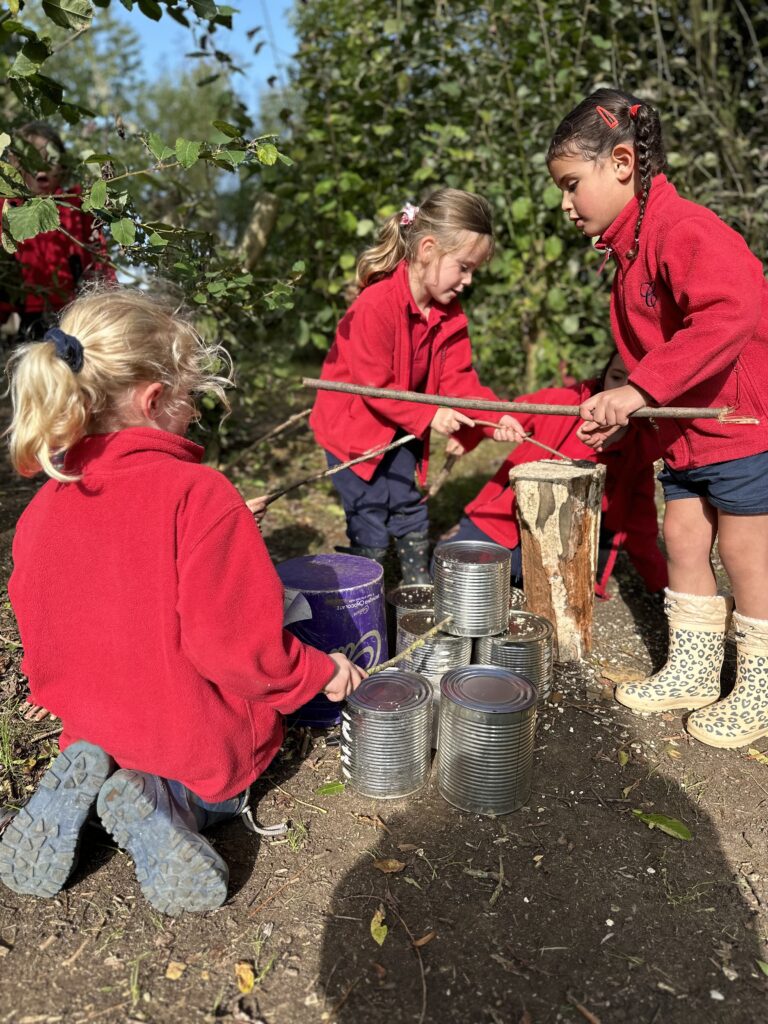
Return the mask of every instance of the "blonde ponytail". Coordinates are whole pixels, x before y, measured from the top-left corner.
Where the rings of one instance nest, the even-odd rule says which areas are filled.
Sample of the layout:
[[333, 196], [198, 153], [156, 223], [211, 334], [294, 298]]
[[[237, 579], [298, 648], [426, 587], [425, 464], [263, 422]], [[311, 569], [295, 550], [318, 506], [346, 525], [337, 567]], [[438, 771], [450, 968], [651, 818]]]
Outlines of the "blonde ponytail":
[[[79, 478], [61, 470], [61, 457], [87, 434], [108, 433], [132, 425], [129, 401], [134, 386], [158, 381], [164, 385], [164, 408], [172, 413], [188, 406], [194, 415], [194, 396], [213, 393], [229, 409], [224, 389], [231, 384], [229, 356], [218, 346], [207, 346], [192, 325], [169, 300], [132, 289], [102, 287], [77, 299], [62, 313], [61, 329], [79, 340], [83, 350], [82, 368], [76, 373], [58, 354], [52, 340], [22, 345], [11, 355], [7, 367], [13, 406], [13, 419], [7, 431], [12, 463], [20, 475], [31, 476], [42, 470], [54, 479], [67, 483]], [[226, 375], [217, 372], [223, 363]]]
[[435, 238], [443, 252], [453, 252], [461, 246], [467, 232], [487, 236], [491, 240], [490, 257], [493, 251], [493, 223], [491, 205], [481, 196], [458, 189], [444, 188], [434, 192], [416, 209], [406, 203], [407, 217], [401, 211], [388, 217], [382, 225], [376, 245], [364, 251], [357, 262], [356, 285], [361, 289], [392, 272], [402, 259], [412, 260], [420, 240], [428, 235]]

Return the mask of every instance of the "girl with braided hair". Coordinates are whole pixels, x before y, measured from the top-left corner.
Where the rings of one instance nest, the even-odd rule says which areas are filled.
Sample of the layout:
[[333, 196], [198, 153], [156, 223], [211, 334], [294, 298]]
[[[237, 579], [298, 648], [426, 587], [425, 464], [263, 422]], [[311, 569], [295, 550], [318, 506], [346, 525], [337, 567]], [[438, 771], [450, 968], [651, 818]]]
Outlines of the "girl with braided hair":
[[[615, 265], [610, 318], [617, 348], [629, 372], [627, 385], [589, 397], [581, 407], [580, 438], [597, 451], [644, 404], [732, 408], [737, 416], [757, 418], [751, 425], [709, 419], [656, 421], [657, 437], [665, 466], [660, 476], [666, 499], [664, 529], [669, 575], [666, 603], [670, 640], [667, 663], [649, 679], [617, 686], [616, 698], [635, 711], [694, 709], [686, 724], [690, 734], [715, 747], [739, 747], [768, 734], [768, 418], [768, 288], [761, 264], [740, 236], [711, 211], [681, 197], [663, 173], [665, 158], [659, 114], [649, 103], [615, 89], [600, 89], [582, 101], [558, 126], [546, 157], [551, 176], [563, 192], [562, 209], [584, 235], [598, 238], [597, 245]], [[732, 612], [738, 652], [736, 684], [731, 694], [720, 701], [720, 670]], [[710, 556], [716, 537], [734, 595], [719, 594]]]

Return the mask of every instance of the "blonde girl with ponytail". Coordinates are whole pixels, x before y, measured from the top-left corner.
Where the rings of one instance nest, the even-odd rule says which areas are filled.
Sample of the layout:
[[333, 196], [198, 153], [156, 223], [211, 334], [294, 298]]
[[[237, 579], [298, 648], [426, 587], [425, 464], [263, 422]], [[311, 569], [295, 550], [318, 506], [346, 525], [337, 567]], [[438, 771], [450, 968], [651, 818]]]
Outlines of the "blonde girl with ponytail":
[[199, 397], [212, 393], [226, 406], [226, 357], [218, 347], [206, 345], [185, 314], [163, 300], [136, 290], [116, 288], [78, 298], [41, 340], [15, 350], [8, 366], [14, 410], [8, 434], [13, 464], [22, 475], [49, 475], [19, 520], [15, 533], [9, 594], [18, 622], [32, 699], [62, 719], [60, 750], [36, 792], [8, 826], [0, 842], [0, 880], [16, 892], [50, 898], [59, 892], [74, 868], [80, 832], [94, 804], [104, 826], [133, 858], [141, 891], [155, 908], [167, 914], [215, 909], [227, 899], [228, 865], [200, 833], [205, 827], [247, 811], [249, 789], [282, 744], [282, 717], [322, 691], [332, 700], [343, 700], [365, 675], [342, 655], [320, 653], [283, 630], [283, 590], [251, 512], [226, 477], [201, 463], [203, 450], [185, 436]]

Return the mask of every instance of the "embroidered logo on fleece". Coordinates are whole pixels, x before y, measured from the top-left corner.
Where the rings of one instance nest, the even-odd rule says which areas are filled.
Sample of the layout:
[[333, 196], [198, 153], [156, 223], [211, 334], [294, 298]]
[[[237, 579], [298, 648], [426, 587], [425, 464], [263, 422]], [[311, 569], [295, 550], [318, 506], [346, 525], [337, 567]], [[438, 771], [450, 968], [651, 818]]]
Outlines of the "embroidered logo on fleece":
[[655, 281], [649, 281], [647, 282], [643, 282], [640, 287], [640, 294], [648, 307], [654, 307], [657, 303], [657, 298], [655, 290]]

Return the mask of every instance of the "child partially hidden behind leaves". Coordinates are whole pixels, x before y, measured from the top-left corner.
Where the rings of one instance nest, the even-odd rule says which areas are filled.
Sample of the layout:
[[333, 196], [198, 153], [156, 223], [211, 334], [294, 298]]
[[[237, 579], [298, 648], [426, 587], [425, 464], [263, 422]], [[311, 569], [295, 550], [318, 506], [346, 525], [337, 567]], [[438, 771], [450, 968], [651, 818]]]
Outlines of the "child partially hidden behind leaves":
[[322, 654], [282, 629], [283, 591], [253, 516], [236, 490], [220, 473], [201, 464], [202, 449], [184, 437], [199, 395], [211, 392], [222, 399], [227, 380], [212, 373], [217, 357], [179, 312], [139, 291], [111, 289], [76, 300], [41, 341], [16, 348], [9, 366], [14, 413], [9, 432], [12, 463], [23, 476], [45, 471], [50, 477], [21, 516], [15, 534], [9, 595], [18, 621], [32, 698], [62, 719], [61, 750], [32, 797], [8, 827], [0, 844], [0, 879], [15, 892], [52, 897], [63, 887], [74, 865], [80, 832], [94, 803], [103, 825], [133, 857], [140, 886], [151, 905], [168, 914], [214, 909], [226, 900], [229, 869], [200, 830], [245, 811], [249, 787], [270, 763], [282, 741], [281, 713], [291, 712], [322, 690], [331, 700], [342, 701], [366, 675], [340, 654]]

